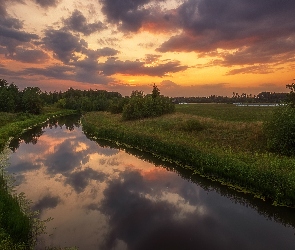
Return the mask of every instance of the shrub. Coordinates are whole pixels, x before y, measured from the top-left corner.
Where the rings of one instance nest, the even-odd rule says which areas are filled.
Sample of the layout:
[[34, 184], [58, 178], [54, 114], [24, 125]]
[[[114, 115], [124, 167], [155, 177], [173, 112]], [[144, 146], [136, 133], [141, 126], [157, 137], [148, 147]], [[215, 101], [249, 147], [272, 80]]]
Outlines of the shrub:
[[187, 131], [185, 132], [201, 131], [206, 128], [201, 124], [199, 120], [194, 119], [190, 119], [185, 121], [181, 123], [180, 124], [180, 130]]
[[276, 109], [273, 115], [264, 125], [264, 131], [267, 138], [267, 146], [270, 151], [281, 154], [290, 156], [295, 154], [295, 109], [291, 107], [291, 104], [286, 106], [280, 107]]
[[161, 95], [160, 94], [159, 90], [156, 85], [154, 85], [152, 94], [146, 95], [144, 96], [141, 91], [133, 91], [129, 99], [129, 102], [123, 108], [123, 112], [122, 117], [126, 120], [131, 120], [144, 118], [160, 116], [166, 114], [171, 113], [175, 111], [175, 106], [168, 97]]

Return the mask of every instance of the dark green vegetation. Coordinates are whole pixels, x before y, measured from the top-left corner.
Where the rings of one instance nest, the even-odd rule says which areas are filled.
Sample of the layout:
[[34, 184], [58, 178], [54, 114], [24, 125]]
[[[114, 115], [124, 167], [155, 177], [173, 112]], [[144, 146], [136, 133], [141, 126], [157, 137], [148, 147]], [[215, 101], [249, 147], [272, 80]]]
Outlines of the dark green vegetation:
[[5, 112], [26, 112], [34, 114], [40, 114], [42, 110], [41, 90], [37, 87], [26, 87], [23, 91], [19, 91], [18, 87], [13, 84], [9, 84], [5, 79], [0, 79], [0, 111]]
[[270, 118], [266, 120], [264, 127], [265, 134], [267, 138], [267, 143], [268, 149], [272, 152], [278, 153], [279, 155], [295, 156], [295, 83], [292, 83], [285, 86], [291, 90], [288, 96], [288, 101], [287, 105], [279, 108], [274, 113]]
[[122, 116], [124, 120], [132, 120], [160, 116], [166, 114], [172, 113], [175, 111], [175, 107], [169, 98], [161, 95], [159, 90], [154, 83], [152, 94], [145, 95], [140, 91], [133, 91], [130, 98], [123, 107], [122, 112]]
[[33, 220], [26, 214], [21, 205], [22, 201], [21, 196], [13, 195], [9, 189], [10, 188], [7, 184], [7, 181], [2, 171], [0, 178], [0, 241], [0, 245], [1, 249], [28, 249], [32, 243], [32, 236]]
[[21, 91], [19, 89], [15, 84], [9, 84], [5, 79], [0, 79], [0, 112], [11, 112], [9, 113], [21, 112], [34, 114], [38, 114], [42, 113], [44, 106], [49, 106], [54, 105], [59, 108], [76, 110], [81, 111], [101, 111], [110, 110], [111, 106], [119, 102], [123, 99], [122, 95], [116, 92], [108, 92], [104, 90], [76, 90], [71, 88], [64, 92], [43, 92], [37, 87], [27, 87]]
[[[199, 174], [220, 182], [243, 192], [250, 192], [263, 199], [270, 200], [275, 204], [295, 206], [295, 158], [268, 152], [267, 139], [264, 134], [262, 119], [272, 116], [272, 112], [276, 107], [236, 107], [224, 104], [199, 105], [189, 104], [176, 106], [176, 113], [153, 118], [128, 121], [124, 121], [121, 116], [102, 112], [94, 112], [85, 114], [82, 120], [84, 132], [95, 138], [106, 139], [152, 153], [159, 157], [176, 163], [190, 170], [192, 174]], [[245, 109], [249, 109], [245, 118]]]

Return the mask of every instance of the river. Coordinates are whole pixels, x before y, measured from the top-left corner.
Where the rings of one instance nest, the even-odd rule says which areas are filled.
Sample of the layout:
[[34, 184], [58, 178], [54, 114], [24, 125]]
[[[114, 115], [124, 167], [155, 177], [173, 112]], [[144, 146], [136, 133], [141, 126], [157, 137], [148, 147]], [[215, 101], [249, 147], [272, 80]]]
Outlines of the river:
[[22, 136], [13, 140], [10, 145], [13, 151], [10, 156], [9, 172], [14, 174], [17, 192], [24, 192], [28, 199], [32, 200], [32, 210], [40, 210], [40, 216], [42, 220], [52, 217], [53, 219], [47, 223], [47, 234], [40, 236], [36, 249], [45, 249], [45, 246], [66, 247], [75, 246], [83, 250], [146, 250], [199, 249], [204, 250], [285, 249], [295, 250], [295, 209], [274, 206], [248, 195], [236, 192], [219, 184], [183, 171], [172, 165], [153, 158], [139, 151], [119, 148], [106, 142], [96, 142], [86, 137], [78, 120], [63, 118], [33, 129], [27, 132]]

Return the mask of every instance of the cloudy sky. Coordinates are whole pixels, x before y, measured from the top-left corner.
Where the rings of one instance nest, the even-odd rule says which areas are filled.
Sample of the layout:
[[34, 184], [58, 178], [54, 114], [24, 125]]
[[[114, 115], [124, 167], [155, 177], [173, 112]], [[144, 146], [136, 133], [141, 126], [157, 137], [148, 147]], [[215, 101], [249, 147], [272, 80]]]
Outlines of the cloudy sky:
[[285, 0], [107, 0], [0, 0], [0, 77], [14, 83], [22, 89], [27, 86], [39, 86], [43, 91], [66, 90], [70, 87], [82, 89], [103, 89], [119, 92], [128, 96], [132, 90], [142, 90], [146, 93], [151, 92], [152, 84], [156, 83], [163, 94], [171, 96], [206, 96], [212, 94], [231, 96], [232, 92], [257, 94], [262, 91], [288, 92], [284, 85], [293, 82], [295, 66], [295, 1]]

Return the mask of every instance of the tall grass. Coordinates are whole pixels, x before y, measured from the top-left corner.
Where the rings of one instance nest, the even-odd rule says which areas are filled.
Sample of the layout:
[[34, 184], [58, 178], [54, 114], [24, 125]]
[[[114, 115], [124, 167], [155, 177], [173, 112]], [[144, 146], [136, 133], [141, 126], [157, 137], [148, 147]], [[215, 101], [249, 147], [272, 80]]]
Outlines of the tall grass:
[[203, 115], [193, 115], [186, 112], [167, 115], [157, 118], [132, 121], [123, 121], [119, 116], [96, 112], [98, 113], [87, 113], [82, 120], [83, 128], [86, 134], [95, 138], [106, 139], [131, 146], [154, 154], [162, 158], [176, 163], [196, 173], [221, 182], [241, 191], [250, 192], [263, 199], [269, 199], [275, 204], [295, 206], [295, 159], [268, 153], [262, 131], [262, 122], [258, 119], [247, 122], [217, 119]]

